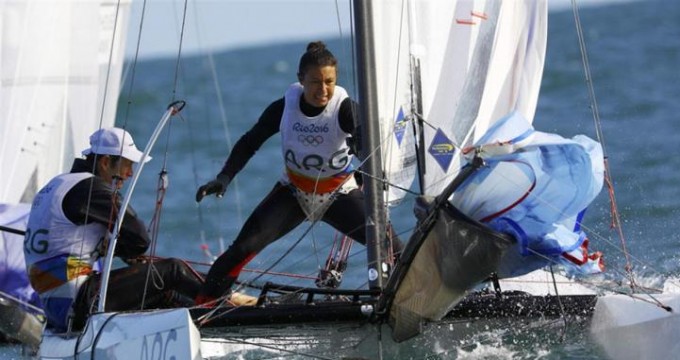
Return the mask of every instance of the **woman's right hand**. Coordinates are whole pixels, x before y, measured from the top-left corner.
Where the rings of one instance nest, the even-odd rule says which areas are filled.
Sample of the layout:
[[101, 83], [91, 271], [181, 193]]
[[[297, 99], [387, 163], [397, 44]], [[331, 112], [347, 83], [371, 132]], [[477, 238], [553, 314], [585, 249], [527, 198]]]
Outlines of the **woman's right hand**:
[[196, 202], [200, 202], [204, 197], [211, 194], [215, 194], [219, 199], [223, 196], [231, 180], [229, 176], [224, 174], [218, 174], [216, 179], [212, 180], [205, 184], [199, 187], [196, 193]]

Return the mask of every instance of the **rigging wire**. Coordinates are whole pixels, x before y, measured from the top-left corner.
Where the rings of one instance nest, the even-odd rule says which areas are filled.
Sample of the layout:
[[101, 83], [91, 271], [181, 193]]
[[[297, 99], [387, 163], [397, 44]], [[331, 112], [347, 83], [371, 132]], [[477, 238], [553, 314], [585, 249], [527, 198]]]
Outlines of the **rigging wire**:
[[591, 103], [590, 106], [592, 113], [597, 137], [602, 148], [604, 160], [604, 169], [605, 183], [609, 190], [609, 195], [611, 207], [612, 219], [611, 227], [616, 228], [620, 239], [622, 248], [626, 261], [625, 269], [630, 282], [631, 289], [634, 291], [636, 286], [629, 254], [627, 250], [626, 243], [619, 212], [614, 191], [614, 187], [611, 175], [601, 122], [591, 74], [586, 46], [577, 5], [576, 0], [572, 0], [572, 6], [578, 39], [585, 79], [587, 86], [589, 98]]
[[[98, 129], [101, 129], [104, 121], [104, 116], [106, 108], [106, 102], [108, 91], [108, 86], [111, 76], [112, 62], [116, 41], [116, 35], [120, 36], [118, 29], [118, 23], [121, 5], [120, 0], [115, 5], [115, 12], [110, 42], [107, 67], [104, 85], [104, 90], [103, 94]], [[86, 209], [84, 219], [84, 223], [89, 223], [89, 209], [90, 209], [94, 184], [94, 177], [92, 177], [89, 184], [88, 195], [85, 206]], [[108, 240], [108, 233], [101, 241], [97, 247], [96, 252], [99, 252], [99, 255], [103, 255], [107, 252], [109, 238]], [[114, 216], [117, 210], [115, 205], [111, 207], [108, 230], [113, 230]], [[119, 190], [115, 183], [117, 181], [114, 176], [113, 192], [111, 196], [113, 205], [117, 200]], [[92, 166], [91, 173], [96, 175], [96, 165], [99, 154], [94, 154], [94, 160]], [[79, 254], [83, 254], [85, 244], [84, 233], [81, 236]], [[71, 331], [72, 322], [68, 321], [68, 331]], [[91, 306], [95, 306], [96, 300]], [[120, 167], [120, 161], [117, 166]], [[140, 48], [138, 44], [137, 50]], [[99, 258], [98, 262], [102, 262]], [[136, 64], [136, 56], [135, 61]]]
[[141, 42], [141, 38], [145, 19], [147, 0], [142, 1], [142, 6], [137, 39], [136, 41], [135, 52], [132, 63], [130, 66], [130, 84], [128, 88], [127, 100], [126, 102], [125, 113], [123, 117], [124, 123], [124, 129], [130, 116], [130, 110], [132, 103], [132, 92], [134, 88], [134, 84], [136, 76], [136, 70], [138, 61]]
[[[292, 245], [284, 252], [270, 265], [259, 274], [247, 282], [241, 284], [232, 291], [237, 292], [243, 288], [249, 283], [252, 283], [258, 280], [268, 273], [288, 256], [305, 238], [313, 229], [319, 220], [314, 218], [311, 223]], [[204, 324], [210, 321], [215, 313], [224, 303], [229, 301], [230, 293], [217, 299], [216, 302], [217, 306], [209, 312], [205, 314], [197, 320], [199, 321], [199, 326]], [[239, 307], [235, 307], [221, 314], [232, 312]]]
[[[389, 87], [396, 90], [391, 92], [391, 100], [392, 104], [389, 119], [397, 119], [398, 114], [393, 113], [396, 111], [398, 102], [399, 102], [396, 89], [398, 89], [401, 75], [401, 71], [397, 71], [394, 79], [394, 83]], [[395, 65], [398, 70], [403, 57], [398, 55], [401, 54], [402, 48], [402, 41], [399, 41], [395, 51], [397, 61]], [[399, 26], [397, 38], [401, 40], [404, 32], [404, 22], [403, 20], [399, 22]], [[400, 19], [404, 18], [406, 2], [402, 0]], [[389, 173], [388, 162], [385, 160], [382, 166], [385, 173]], [[389, 150], [385, 156], [388, 158], [392, 157], [389, 151], [393, 149], [389, 146], [385, 148]], [[394, 142], [397, 139], [394, 137], [389, 137], [388, 145]], [[389, 196], [385, 196], [386, 203], [390, 202]], [[386, 216], [389, 219], [389, 212], [387, 209]], [[393, 133], [396, 132], [393, 125]], [[386, 195], [391, 195], [388, 191]], [[413, 96], [413, 92], [411, 92], [411, 96]], [[385, 175], [385, 182], [387, 179]], [[402, 187], [395, 187], [400, 189]]]
[[176, 61], [175, 68], [174, 79], [172, 91], [172, 95], [170, 100], [171, 104], [176, 98], [176, 92], [178, 85], [180, 70], [181, 59], [183, 42], [186, 22], [186, 16], [187, 12], [188, 0], [184, 0], [184, 5], [182, 15], [182, 20], [180, 30], [178, 48]]
[[[208, 65], [213, 82], [213, 86], [219, 111], [219, 118], [221, 122], [228, 151], [229, 153], [233, 148], [233, 143], [224, 104], [222, 89], [221, 89], [213, 52], [208, 47], [204, 50], [207, 54]], [[243, 224], [243, 215], [240, 185], [238, 178], [231, 180], [230, 187], [234, 189], [233, 193], [235, 198], [234, 204], [236, 208], [236, 218], [238, 224]], [[202, 48], [199, 41], [202, 37], [200, 33], [199, 19], [201, 18], [197, 2], [193, 2], [197, 37], [199, 44], [199, 48]], [[192, 147], [192, 160], [195, 186], [197, 189], [199, 185], [198, 176], [198, 172], [196, 168], [196, 163]], [[204, 226], [201, 226], [201, 239], [204, 250], [209, 254], [209, 252], [205, 238], [205, 233]], [[219, 237], [219, 241], [220, 253], [224, 251], [224, 241], [221, 230]], [[218, 217], [225, 218], [223, 206], [220, 204], [218, 207]], [[203, 225], [201, 203], [197, 203], [199, 215], [199, 221]], [[213, 131], [208, 131], [208, 137], [212, 139]], [[211, 116], [207, 116], [208, 122], [208, 128], [210, 128], [210, 122]], [[192, 134], [192, 145], [193, 147], [194, 139]], [[226, 225], [226, 222], [221, 223]]]
[[[317, 277], [317, 281], [321, 281], [322, 272], [326, 270], [326, 274], [330, 274], [333, 253], [333, 249], [324, 263], [324, 266], [321, 265], [322, 261], [319, 257], [320, 249], [324, 247], [317, 246], [316, 236], [312, 236], [311, 242], [312, 252], [315, 255], [317, 268], [319, 270], [319, 274]], [[344, 35], [340, 12], [340, 8], [338, 0], [334, 1], [337, 24], [337, 29], [341, 44], [340, 45], [340, 50], [343, 58], [347, 58], [347, 54], [348, 52], [344, 43]], [[342, 64], [347, 73], [352, 73], [351, 79], [352, 85], [355, 93], [357, 88], [356, 79], [355, 67], [349, 65], [353, 62], [346, 62]], [[351, 46], [349, 51], [352, 60], [354, 57], [354, 45], [353, 47], [354, 39], [352, 36], [351, 41], [352, 46]], [[346, 236], [345, 236], [339, 241], [344, 244], [351, 243], [353, 240]], [[336, 230], [336, 234], [333, 246], [335, 246], [335, 242], [338, 242], [338, 239], [340, 232]], [[318, 173], [316, 181], [318, 182], [321, 173]], [[352, 103], [353, 110], [356, 114], [356, 108], [354, 108], [354, 103]], [[347, 258], [345, 255], [342, 262], [346, 262]], [[350, 1], [349, 13], [352, 13]], [[350, 31], [352, 35], [354, 34]]]
[[[199, 238], [201, 243], [200, 247], [209, 261], [207, 267], [211, 265], [215, 257], [210, 251], [206, 239], [205, 223], [203, 215], [203, 210], [199, 203], [197, 203], [196, 208], [199, 226]], [[196, 139], [193, 126], [188, 126], [190, 154], [194, 188], [198, 188], [200, 184], [199, 183], [196, 150]], [[194, 11], [194, 26], [197, 36], [197, 41], [199, 49], [203, 49], [201, 42], [200, 28], [198, 25], [199, 11], [195, 1], [192, 3]], [[203, 109], [209, 109], [209, 105], [207, 97], [203, 97], [204, 104]], [[210, 143], [213, 143], [213, 136], [212, 131], [207, 131], [207, 135]], [[205, 118], [208, 124], [207, 127], [210, 128], [211, 115], [206, 115]], [[217, 213], [222, 217], [222, 207], [218, 205]], [[207, 50], [209, 59], [212, 59], [212, 52]], [[223, 113], [222, 105], [220, 101], [220, 109]], [[222, 100], [218, 95], [218, 101]]]
[[[136, 76], [136, 72], [140, 49], [142, 32], [145, 18], [147, 0], [142, 1], [142, 8], [139, 25], [139, 30], [137, 35], [137, 39], [135, 47], [135, 54], [132, 63], [129, 67], [130, 75], [130, 85], [129, 85], [124, 117], [123, 118], [123, 129], [127, 129], [128, 121], [130, 117], [130, 111], [132, 103], [132, 91], [134, 87]], [[110, 231], [113, 230], [114, 219], [110, 219], [109, 222]], [[113, 200], [117, 196], [118, 190], [116, 186], [114, 189]], [[118, 16], [120, 5], [120, 0], [119, 0], [117, 5], [116, 16]], [[105, 239], [104, 248], [108, 247]], [[109, 68], [111, 65], [111, 58], [109, 58]], [[103, 121], [104, 120], [100, 120], [100, 128]], [[111, 217], [113, 218], [113, 211], [112, 209]], [[114, 39], [116, 32], [114, 28]], [[104, 108], [102, 105], [102, 115]], [[111, 203], [115, 204], [117, 202], [114, 201]], [[90, 188], [90, 193], [92, 192]], [[89, 214], [88, 210], [87, 214]]]
[[555, 276], [554, 270], [552, 264], [547, 268], [549, 268], [552, 280], [553, 290], [554, 288], [556, 298], [559, 306], [560, 312], [560, 317], [563, 321], [562, 341], [564, 341], [566, 334], [567, 329], [569, 325], [566, 316], [566, 312], [559, 293]]
[[[151, 222], [149, 226], [149, 230], [151, 237], [151, 245], [150, 249], [144, 290], [141, 304], [143, 309], [146, 299], [149, 282], [151, 280], [156, 288], [164, 288], [162, 277], [158, 270], [154, 265], [154, 259], [159, 238], [161, 214], [163, 207], [163, 203], [169, 182], [167, 174], [167, 161], [169, 149], [170, 137], [172, 130], [172, 123], [170, 123], [166, 134], [165, 147], [163, 152], [161, 169], [159, 173], [156, 202], [155, 204]], [[175, 102], [180, 74], [180, 69], [185, 26], [186, 24], [187, 2], [189, 0], [184, 0], [184, 5], [179, 40], [171, 99], [170, 104]]]
[[[158, 180], [157, 195], [152, 218], [148, 227], [151, 240], [149, 257], [147, 258], [148, 268], [142, 298], [141, 306], [143, 308], [146, 301], [147, 290], [148, 284], [153, 275], [153, 281], [155, 286], [162, 286], [158, 281], [161, 281], [157, 269], [153, 266], [160, 227], [161, 214], [164, 200], [168, 185], [167, 159], [170, 135], [172, 126], [168, 126], [162, 165]], [[127, 123], [130, 116], [130, 111], [132, 103], [132, 95], [135, 83], [136, 67], [138, 60], [146, 10], [146, 0], [144, 0], [142, 7], [141, 15], [134, 58], [131, 67], [131, 76], [126, 105], [123, 128], [127, 128]], [[184, 33], [184, 29], [186, 21], [186, 8], [187, 1], [185, 0], [184, 5], [184, 11], [177, 55], [173, 85], [171, 94], [171, 103], [174, 103], [177, 91]]]

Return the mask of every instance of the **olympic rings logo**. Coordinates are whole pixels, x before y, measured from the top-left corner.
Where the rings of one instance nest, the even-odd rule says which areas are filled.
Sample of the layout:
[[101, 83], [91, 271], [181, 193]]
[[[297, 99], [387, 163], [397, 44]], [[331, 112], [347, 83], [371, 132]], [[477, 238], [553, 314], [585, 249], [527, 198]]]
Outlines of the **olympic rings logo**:
[[324, 138], [320, 135], [304, 135], [302, 134], [298, 136], [298, 141], [304, 145], [305, 146], [310, 146], [314, 147], [318, 146], [324, 142]]

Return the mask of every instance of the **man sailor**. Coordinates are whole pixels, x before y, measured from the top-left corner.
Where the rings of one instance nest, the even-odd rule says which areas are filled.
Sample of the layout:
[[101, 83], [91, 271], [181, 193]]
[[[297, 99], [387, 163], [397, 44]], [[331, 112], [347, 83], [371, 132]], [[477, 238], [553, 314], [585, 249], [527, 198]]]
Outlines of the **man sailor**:
[[[133, 164], [141, 161], [142, 154], [136, 147], [131, 135], [122, 128], [101, 128], [90, 136], [90, 147], [82, 151], [85, 159], [75, 159], [70, 172], [56, 176], [40, 190], [33, 200], [24, 242], [24, 250], [30, 282], [42, 300], [48, 326], [58, 331], [65, 331], [70, 327], [76, 329], [82, 327], [89, 312], [94, 305], [100, 282], [99, 261], [106, 253], [109, 232], [113, 229], [121, 205], [118, 191], [133, 173]], [[112, 311], [183, 306], [191, 306], [203, 281], [187, 264], [171, 258], [158, 261], [143, 261], [111, 271], [105, 311]], [[150, 239], [143, 223], [132, 208], [128, 207], [124, 215], [114, 255], [124, 259], [135, 259], [149, 248]], [[147, 274], [152, 274], [154, 278], [147, 282]], [[146, 282], [153, 285], [144, 290]]]

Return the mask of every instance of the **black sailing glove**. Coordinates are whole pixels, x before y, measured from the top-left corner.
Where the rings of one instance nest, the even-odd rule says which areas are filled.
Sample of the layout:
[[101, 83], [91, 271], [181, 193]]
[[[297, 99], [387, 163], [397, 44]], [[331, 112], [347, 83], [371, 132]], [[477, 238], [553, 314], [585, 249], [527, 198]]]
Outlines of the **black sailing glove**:
[[216, 180], [212, 180], [205, 184], [199, 187], [197, 191], [195, 196], [196, 202], [200, 202], [203, 198], [205, 196], [212, 194], [216, 194], [216, 196], [221, 198], [224, 194], [231, 180], [229, 176], [221, 173], [217, 175]]

